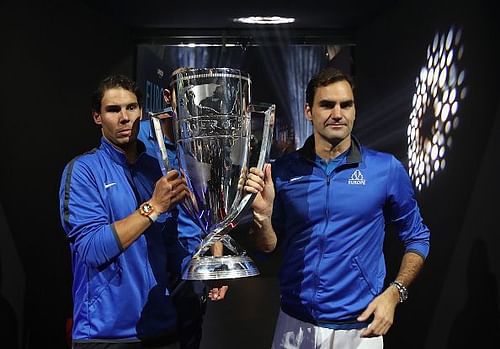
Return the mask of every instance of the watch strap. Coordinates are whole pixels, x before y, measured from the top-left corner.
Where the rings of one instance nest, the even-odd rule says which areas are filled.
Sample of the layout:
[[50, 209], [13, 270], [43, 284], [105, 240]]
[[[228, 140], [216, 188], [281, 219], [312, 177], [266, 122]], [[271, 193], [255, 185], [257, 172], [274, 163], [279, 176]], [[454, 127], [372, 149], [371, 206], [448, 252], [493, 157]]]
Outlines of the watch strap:
[[402, 303], [408, 298], [408, 293], [407, 289], [401, 282], [396, 280], [396, 281], [391, 282], [390, 285], [394, 287], [398, 290], [399, 296], [399, 302]]
[[152, 223], [156, 222], [157, 218], [158, 220], [159, 214], [155, 211], [153, 212], [147, 216], [150, 219]]

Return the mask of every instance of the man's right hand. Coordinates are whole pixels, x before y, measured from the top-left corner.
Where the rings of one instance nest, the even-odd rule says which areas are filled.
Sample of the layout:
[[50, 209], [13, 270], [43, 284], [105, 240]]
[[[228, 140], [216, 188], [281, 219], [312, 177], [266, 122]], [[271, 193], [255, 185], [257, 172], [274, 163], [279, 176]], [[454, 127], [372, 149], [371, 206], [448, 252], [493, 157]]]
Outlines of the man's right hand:
[[185, 177], [180, 175], [177, 170], [171, 170], [157, 181], [155, 187], [152, 197], [149, 201], [153, 207], [161, 213], [168, 211], [185, 198], [189, 193], [187, 183]]
[[262, 172], [260, 169], [254, 167], [250, 168], [244, 188], [248, 192], [257, 194], [253, 202], [252, 207], [254, 215], [270, 218], [272, 214], [274, 197], [275, 197], [275, 192], [271, 172], [271, 164], [265, 164]]
[[251, 168], [247, 177], [244, 189], [248, 192], [257, 194], [252, 204], [253, 214], [253, 224], [250, 233], [254, 240], [255, 246], [259, 251], [270, 252], [276, 248], [277, 242], [277, 238], [271, 223], [275, 193], [274, 185], [272, 180], [270, 164], [265, 164], [263, 171], [256, 168]]

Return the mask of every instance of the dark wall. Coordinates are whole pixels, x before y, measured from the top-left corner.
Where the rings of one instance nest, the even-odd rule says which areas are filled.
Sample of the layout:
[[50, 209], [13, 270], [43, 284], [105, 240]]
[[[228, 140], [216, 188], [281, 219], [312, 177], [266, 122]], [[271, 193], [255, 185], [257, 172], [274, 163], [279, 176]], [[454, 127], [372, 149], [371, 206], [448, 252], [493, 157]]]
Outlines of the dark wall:
[[[433, 182], [418, 195], [425, 221], [431, 229], [431, 251], [424, 271], [411, 289], [408, 303], [398, 308], [395, 324], [385, 342], [387, 348], [436, 348], [487, 347], [499, 331], [498, 316], [498, 279], [500, 275], [500, 265], [493, 255], [499, 243], [498, 228], [494, 224], [491, 206], [498, 194], [498, 186], [491, 180], [498, 166], [498, 157], [494, 149], [498, 150], [498, 103], [500, 95], [498, 62], [500, 58], [498, 12], [486, 1], [466, 2], [446, 1], [442, 2], [414, 1], [400, 6], [359, 30], [355, 55], [358, 105], [357, 132], [362, 141], [379, 149], [391, 152], [407, 163], [407, 125], [412, 106], [412, 98], [420, 68], [426, 64], [426, 52], [436, 33], [447, 33], [450, 27], [462, 30], [463, 55], [459, 65], [465, 70], [465, 83], [468, 93], [459, 103], [459, 126], [452, 132], [453, 143], [446, 156], [446, 169], [436, 175]], [[399, 262], [396, 244], [388, 238], [388, 281], [395, 275]], [[488, 330], [482, 331], [481, 342], [471, 346], [468, 337], [478, 333], [474, 330], [487, 323]], [[483, 291], [477, 291], [479, 283]]]
[[[0, 198], [5, 216], [5, 224], [1, 225], [2, 242], [11, 241], [9, 257], [19, 255], [20, 263], [16, 259], [2, 260], [2, 268], [10, 270], [10, 274], [3, 273], [2, 293], [10, 306], [22, 311], [10, 319], [12, 326], [0, 326], [1, 338], [14, 326], [23, 331], [22, 339], [19, 344], [25, 347], [37, 347], [43, 343], [53, 348], [65, 348], [65, 321], [71, 314], [71, 277], [69, 251], [58, 217], [58, 190], [60, 177], [65, 163], [78, 154], [95, 147], [99, 138], [99, 129], [93, 125], [90, 112], [90, 94], [100, 79], [110, 72], [134, 73], [134, 49], [128, 31], [116, 24], [90, 11], [78, 2], [68, 1], [35, 2], [24, 6], [23, 2], [5, 1], [1, 4], [2, 62], [1, 67], [3, 106], [0, 120], [2, 159], [0, 166]], [[15, 297], [6, 277], [16, 273], [19, 285], [25, 280], [25, 289], [19, 288]]]

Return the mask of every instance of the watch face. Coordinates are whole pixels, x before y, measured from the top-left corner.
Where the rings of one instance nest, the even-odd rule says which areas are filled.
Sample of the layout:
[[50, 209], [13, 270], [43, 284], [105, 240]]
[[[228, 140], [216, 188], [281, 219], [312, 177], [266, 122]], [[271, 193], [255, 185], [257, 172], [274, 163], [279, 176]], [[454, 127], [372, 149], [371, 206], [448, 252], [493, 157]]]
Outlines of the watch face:
[[147, 215], [151, 213], [153, 211], [153, 207], [149, 204], [148, 203], [144, 203], [141, 207], [141, 211], [145, 214]]
[[408, 296], [408, 292], [406, 290], [402, 290], [401, 295], [402, 300], [407, 300]]

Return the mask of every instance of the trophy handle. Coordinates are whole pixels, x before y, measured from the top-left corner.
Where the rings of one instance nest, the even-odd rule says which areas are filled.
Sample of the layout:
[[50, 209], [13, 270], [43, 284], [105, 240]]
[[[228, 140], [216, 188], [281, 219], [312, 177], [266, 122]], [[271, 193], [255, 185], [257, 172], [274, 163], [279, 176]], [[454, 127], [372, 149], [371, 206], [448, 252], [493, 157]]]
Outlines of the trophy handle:
[[[275, 104], [262, 103], [258, 104], [249, 104], [249, 113], [262, 113], [265, 115], [264, 120], [264, 130], [263, 128], [261, 147], [258, 161], [256, 166], [259, 170], [263, 170], [265, 163], [268, 162], [271, 147], [276, 107]], [[235, 211], [237, 215], [249, 206], [255, 197], [256, 194], [251, 193], [247, 193], [242, 199], [238, 207]], [[231, 222], [235, 220], [236, 217], [231, 220]]]
[[[247, 193], [241, 200], [237, 208], [234, 210], [209, 233], [203, 240], [194, 257], [197, 257], [202, 255], [216, 242], [220, 240], [226, 235], [226, 231], [237, 225], [242, 212], [250, 206], [257, 194], [251, 193]], [[248, 113], [264, 113], [264, 126], [262, 135], [262, 139], [259, 157], [256, 167], [262, 170], [265, 164], [268, 160], [271, 147], [273, 132], [276, 104], [261, 103], [259, 104], [249, 104]]]
[[262, 145], [260, 151], [259, 159], [256, 167], [262, 170], [265, 163], [268, 161], [270, 152], [273, 133], [274, 122], [275, 118], [275, 112], [276, 108], [275, 104], [262, 103], [258, 104], [251, 104], [249, 107], [249, 112], [261, 113], [265, 114], [264, 125], [262, 140]]
[[157, 142], [158, 148], [159, 149], [158, 158], [163, 175], [166, 175], [169, 170], [171, 169], [170, 164], [168, 158], [167, 150], [165, 146], [164, 139], [164, 134], [162, 130], [161, 124], [161, 120], [159, 116], [165, 114], [165, 110], [160, 112], [156, 113], [149, 112], [150, 119], [152, 128], [154, 132], [155, 138]]
[[[166, 114], [172, 113], [172, 109], [173, 108], [169, 107], [159, 112], [149, 112], [151, 127], [154, 133], [155, 138], [157, 142], [157, 155], [162, 173], [164, 176], [169, 171], [173, 169], [170, 164], [166, 147], [164, 141], [165, 136], [162, 128], [163, 116]], [[192, 198], [186, 198], [182, 203], [183, 208], [193, 217], [195, 217], [197, 212], [196, 201]], [[187, 178], [185, 179], [188, 181], [190, 180]]]

